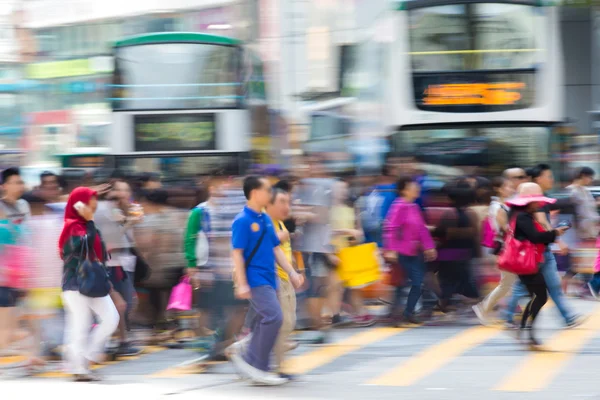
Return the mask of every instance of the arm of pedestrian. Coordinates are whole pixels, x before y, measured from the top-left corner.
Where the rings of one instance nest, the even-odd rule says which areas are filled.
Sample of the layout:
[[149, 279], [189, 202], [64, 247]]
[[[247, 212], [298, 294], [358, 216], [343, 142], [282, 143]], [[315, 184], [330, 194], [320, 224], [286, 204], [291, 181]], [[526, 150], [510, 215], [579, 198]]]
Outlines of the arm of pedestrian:
[[275, 259], [278, 265], [281, 266], [288, 275], [291, 281], [295, 288], [301, 287], [303, 282], [303, 276], [297, 273], [281, 248], [278, 246], [274, 248]]
[[239, 299], [250, 299], [251, 295], [250, 290], [247, 279], [246, 272], [244, 257], [243, 253], [243, 249], [236, 249], [232, 250], [233, 274], [235, 290], [235, 296]]
[[548, 230], [552, 230], [552, 227], [545, 213], [543, 212], [537, 212], [536, 214], [535, 212], [535, 217], [536, 221], [540, 223], [544, 228]]

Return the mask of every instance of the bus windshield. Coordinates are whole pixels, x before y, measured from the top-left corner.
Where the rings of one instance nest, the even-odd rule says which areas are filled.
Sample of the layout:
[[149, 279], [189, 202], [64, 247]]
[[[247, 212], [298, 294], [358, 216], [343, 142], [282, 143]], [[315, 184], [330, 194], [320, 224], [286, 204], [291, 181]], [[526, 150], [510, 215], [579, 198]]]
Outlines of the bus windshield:
[[115, 72], [110, 99], [114, 110], [162, 110], [185, 109], [229, 108], [237, 107], [241, 99], [241, 52], [239, 47], [198, 43], [158, 43], [127, 46], [115, 49]]

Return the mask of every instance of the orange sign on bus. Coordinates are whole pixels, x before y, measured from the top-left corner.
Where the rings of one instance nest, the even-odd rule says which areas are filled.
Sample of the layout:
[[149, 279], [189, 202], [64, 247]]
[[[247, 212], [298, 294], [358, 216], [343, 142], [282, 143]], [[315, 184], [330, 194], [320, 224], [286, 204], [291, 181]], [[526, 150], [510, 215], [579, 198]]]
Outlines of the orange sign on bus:
[[519, 91], [526, 87], [525, 83], [519, 82], [501, 82], [499, 83], [478, 83], [454, 84], [430, 85], [424, 92], [424, 103], [431, 106], [442, 105], [513, 105], [523, 97]]

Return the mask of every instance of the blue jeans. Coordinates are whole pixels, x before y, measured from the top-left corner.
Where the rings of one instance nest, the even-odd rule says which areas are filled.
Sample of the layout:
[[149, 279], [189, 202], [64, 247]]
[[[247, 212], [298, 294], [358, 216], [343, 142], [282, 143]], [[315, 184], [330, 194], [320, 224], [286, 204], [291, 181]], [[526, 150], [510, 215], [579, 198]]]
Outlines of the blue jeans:
[[252, 326], [252, 336], [244, 358], [246, 362], [254, 367], [264, 371], [269, 371], [269, 366], [270, 356], [273, 349], [283, 321], [283, 316], [275, 288], [268, 286], [251, 287], [251, 308], [256, 313], [254, 318], [250, 322]]
[[592, 279], [589, 282], [595, 292], [599, 292], [600, 290], [600, 272], [598, 272], [594, 274]]
[[414, 256], [399, 255], [398, 258], [399, 263], [406, 273], [407, 278], [411, 280], [411, 288], [408, 296], [404, 315], [408, 317], [413, 314], [418, 301], [421, 295], [423, 282], [425, 273], [425, 263], [422, 255]]
[[[566, 305], [566, 300], [561, 287], [561, 281], [558, 272], [556, 260], [552, 252], [547, 249], [544, 254], [544, 261], [540, 266], [540, 270], [546, 283], [548, 292], [551, 298], [567, 324], [573, 322], [577, 317]], [[513, 322], [514, 313], [520, 299], [528, 295], [526, 287], [518, 280], [513, 288], [513, 293], [508, 305], [505, 319], [509, 322]]]

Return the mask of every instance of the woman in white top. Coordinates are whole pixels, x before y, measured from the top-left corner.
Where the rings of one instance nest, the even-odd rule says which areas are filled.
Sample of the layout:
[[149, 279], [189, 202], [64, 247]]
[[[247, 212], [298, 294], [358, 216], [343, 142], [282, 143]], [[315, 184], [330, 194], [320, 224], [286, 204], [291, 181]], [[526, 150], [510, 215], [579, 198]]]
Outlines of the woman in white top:
[[[489, 209], [488, 217], [492, 228], [498, 237], [502, 236], [507, 229], [508, 221], [508, 207], [504, 202], [513, 195], [515, 189], [511, 181], [499, 176], [492, 181], [492, 185], [495, 195], [492, 199]], [[488, 318], [489, 313], [501, 299], [509, 293], [517, 279], [517, 275], [501, 271], [501, 278], [497, 287], [482, 301], [473, 307], [475, 313], [482, 324], [486, 325], [489, 323]]]

